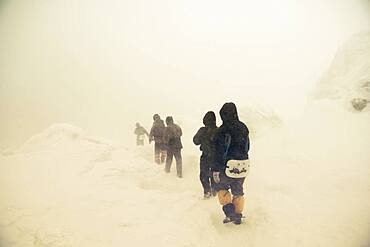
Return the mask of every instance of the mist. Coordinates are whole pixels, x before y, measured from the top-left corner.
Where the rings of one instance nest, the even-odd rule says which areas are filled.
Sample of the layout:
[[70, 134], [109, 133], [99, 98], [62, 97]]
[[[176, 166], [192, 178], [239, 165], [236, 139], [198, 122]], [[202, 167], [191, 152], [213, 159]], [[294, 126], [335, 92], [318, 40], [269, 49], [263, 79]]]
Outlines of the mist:
[[63, 1], [6, 1], [0, 2], [0, 146], [5, 147], [15, 147], [36, 133], [55, 123], [69, 123], [80, 127], [97, 136], [123, 144], [134, 142], [133, 130], [135, 122], [140, 122], [148, 129], [154, 113], [172, 116], [183, 123], [187, 121], [186, 116], [201, 117], [208, 109], [217, 111], [225, 101], [233, 101], [240, 105], [258, 102], [268, 105], [280, 114], [282, 118], [293, 118], [301, 113], [308, 94], [322, 74], [328, 67], [338, 48], [354, 34], [370, 28], [368, 1], [331, 0], [323, 1], [272, 1], [192, 1], [90, 1], [85, 0]]

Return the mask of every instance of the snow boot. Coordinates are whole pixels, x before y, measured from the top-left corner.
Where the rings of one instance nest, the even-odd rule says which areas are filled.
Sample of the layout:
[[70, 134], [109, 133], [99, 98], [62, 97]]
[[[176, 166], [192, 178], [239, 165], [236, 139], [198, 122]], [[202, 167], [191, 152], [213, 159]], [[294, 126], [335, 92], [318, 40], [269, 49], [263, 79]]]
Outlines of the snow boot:
[[234, 224], [238, 225], [242, 223], [242, 219], [241, 221], [242, 217], [242, 214], [238, 213], [235, 213], [233, 220], [232, 220]]
[[235, 217], [235, 208], [234, 204], [230, 203], [227, 204], [222, 207], [222, 208], [224, 212], [226, 217], [223, 221], [223, 223], [228, 223], [233, 221]]
[[211, 196], [211, 192], [204, 192], [204, 199], [209, 199]]
[[213, 197], [216, 197], [218, 192], [216, 190], [212, 190], [212, 192], [211, 192]]

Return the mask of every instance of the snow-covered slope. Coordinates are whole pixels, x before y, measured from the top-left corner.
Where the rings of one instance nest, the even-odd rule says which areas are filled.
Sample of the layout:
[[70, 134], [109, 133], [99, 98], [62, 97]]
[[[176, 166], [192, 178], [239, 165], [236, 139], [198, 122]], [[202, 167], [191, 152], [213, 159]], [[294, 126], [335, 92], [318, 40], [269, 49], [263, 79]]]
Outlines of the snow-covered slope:
[[340, 100], [345, 106], [350, 106], [350, 103], [353, 98], [362, 98], [370, 100], [370, 31], [356, 35], [346, 43], [339, 49], [328, 70], [322, 77], [318, 83], [313, 95], [314, 99], [320, 99], [327, 98]]
[[[95, 140], [100, 138], [89, 138], [78, 128], [67, 125], [55, 125], [29, 140], [18, 153], [0, 157], [0, 246], [90, 246], [195, 246], [335, 246], [368, 246], [370, 225], [370, 196], [368, 139], [369, 129], [365, 127], [369, 120], [359, 115], [352, 119], [336, 105], [321, 103], [307, 111], [307, 117], [297, 124], [295, 129], [277, 128], [264, 135], [252, 139], [252, 171], [245, 185], [246, 193], [246, 221], [240, 226], [222, 224], [222, 212], [216, 199], [203, 200], [201, 187], [198, 178], [198, 160], [193, 158], [200, 154], [184, 150], [184, 179], [178, 179], [174, 172], [165, 175], [162, 166], [152, 163], [152, 146], [130, 148], [108, 145]], [[330, 114], [318, 115], [318, 109]]]
[[279, 116], [270, 108], [267, 107], [260, 104], [250, 104], [247, 106], [242, 106], [239, 110], [240, 119], [246, 123], [249, 129], [250, 133], [252, 137], [260, 136], [268, 130], [274, 128], [282, 127], [283, 123]]

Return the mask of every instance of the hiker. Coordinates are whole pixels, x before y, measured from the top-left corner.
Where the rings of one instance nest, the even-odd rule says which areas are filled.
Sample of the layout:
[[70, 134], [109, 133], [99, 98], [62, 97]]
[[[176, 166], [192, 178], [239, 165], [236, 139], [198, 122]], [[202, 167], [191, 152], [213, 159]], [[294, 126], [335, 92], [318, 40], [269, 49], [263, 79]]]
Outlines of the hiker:
[[215, 187], [218, 192], [218, 198], [226, 217], [223, 222], [225, 223], [232, 222], [235, 224], [241, 224], [242, 214], [244, 206], [244, 198], [243, 185], [245, 178], [249, 171], [249, 158], [248, 153], [250, 144], [249, 141], [249, 131], [246, 125], [239, 120], [237, 109], [234, 103], [225, 103], [220, 110], [220, 115], [223, 123], [219, 128], [215, 136], [214, 142], [216, 150], [215, 161], [214, 165], [212, 168]]
[[181, 150], [183, 147], [181, 141], [182, 132], [181, 127], [174, 123], [172, 116], [168, 116], [166, 119], [166, 123], [167, 127], [165, 128], [164, 139], [165, 144], [167, 149], [167, 156], [166, 161], [165, 172], [169, 173], [170, 171], [171, 166], [172, 162], [174, 156], [176, 160], [176, 164], [177, 176], [182, 179], [182, 161]]
[[140, 123], [136, 123], [136, 127], [134, 133], [135, 133], [137, 137], [136, 138], [136, 142], [137, 146], [143, 146], [144, 144], [145, 135], [149, 136], [149, 135], [145, 128], [140, 125]]
[[216, 117], [214, 111], [209, 111], [204, 115], [203, 121], [204, 127], [201, 127], [193, 138], [193, 143], [196, 145], [200, 145], [200, 149], [202, 152], [200, 159], [200, 172], [199, 176], [203, 189], [204, 194], [204, 198], [210, 198], [211, 195], [216, 196], [217, 192], [214, 188], [214, 182], [213, 177], [211, 171], [211, 166], [213, 166], [214, 162], [215, 151], [214, 138], [217, 131], [216, 121]]
[[163, 121], [158, 114], [154, 114], [153, 117], [154, 122], [150, 131], [149, 138], [149, 140], [150, 144], [153, 140], [154, 142], [154, 159], [157, 164], [161, 164], [165, 162], [166, 158], [166, 150], [164, 144], [164, 134], [165, 126]]

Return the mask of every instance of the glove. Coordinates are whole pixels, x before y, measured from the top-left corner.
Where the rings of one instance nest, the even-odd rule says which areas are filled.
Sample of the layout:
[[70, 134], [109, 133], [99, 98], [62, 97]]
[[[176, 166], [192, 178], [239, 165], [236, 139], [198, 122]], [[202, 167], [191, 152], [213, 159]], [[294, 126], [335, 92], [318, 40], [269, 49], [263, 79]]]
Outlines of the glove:
[[220, 175], [219, 177], [220, 172], [213, 172], [212, 176], [213, 174], [213, 179], [215, 183], [219, 183], [220, 181]]

